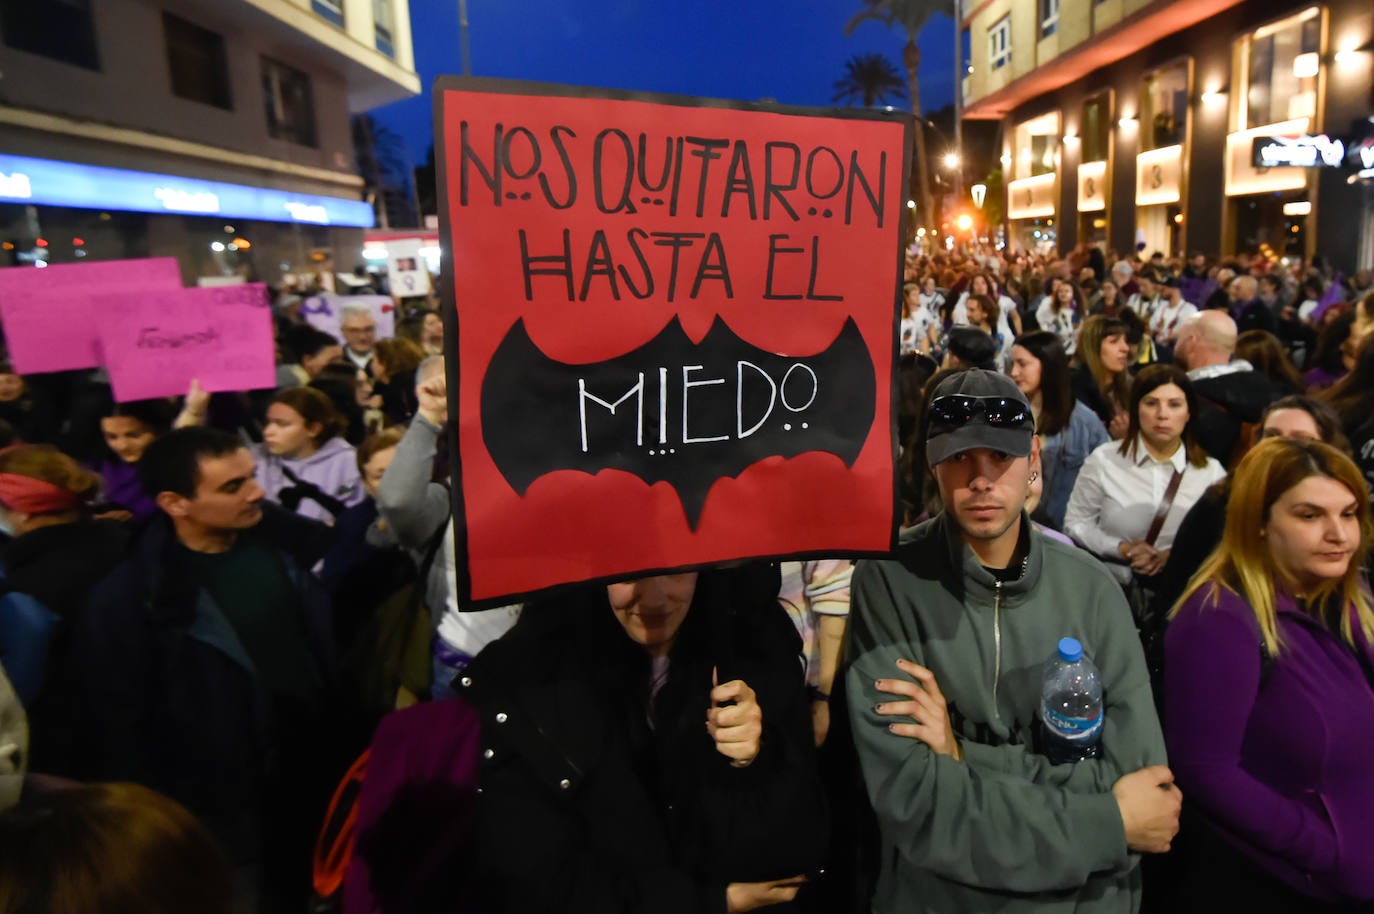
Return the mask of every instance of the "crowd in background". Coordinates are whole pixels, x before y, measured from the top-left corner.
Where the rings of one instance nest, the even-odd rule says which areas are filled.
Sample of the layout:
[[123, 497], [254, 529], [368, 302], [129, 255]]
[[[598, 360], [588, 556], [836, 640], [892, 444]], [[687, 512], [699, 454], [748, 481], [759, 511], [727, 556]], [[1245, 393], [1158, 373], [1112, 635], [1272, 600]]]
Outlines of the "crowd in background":
[[[26, 377], [0, 370], [0, 809], [0, 912], [513, 911], [985, 910], [995, 897], [1000, 910], [1374, 911], [1374, 621], [1365, 577], [1374, 453], [1374, 281], [1367, 269], [1343, 275], [1318, 258], [1117, 256], [1087, 245], [1060, 257], [992, 252], [908, 256], [901, 295], [897, 384], [905, 541], [926, 544], [865, 568], [841, 559], [755, 564], [587, 587], [479, 613], [458, 606], [447, 448], [443, 322], [430, 301], [402, 301], [395, 339], [380, 339], [369, 307], [344, 307], [340, 339], [309, 326], [289, 290], [275, 300], [278, 388], [118, 404], [98, 371]], [[965, 665], [996, 664], [990, 707], [976, 712], [907, 655], [876, 685], [844, 682], [884, 643], [934, 655], [949, 633], [927, 628], [932, 605], [983, 581], [998, 613], [1004, 589], [1035, 605], [1053, 591], [1095, 593], [1079, 624], [1120, 611], [1098, 660], [1119, 704], [1107, 703], [1107, 760], [1053, 767], [1023, 746], [1018, 721], [997, 730], [1002, 627]], [[928, 572], [965, 581], [892, 611], [899, 633], [873, 627], [919, 581], [939, 535], [984, 561]], [[1005, 561], [985, 559], [967, 517], [1023, 508], [1035, 531], [1012, 532]], [[1055, 796], [1034, 812], [1000, 793]], [[1004, 499], [997, 481], [1019, 472], [1025, 487]], [[1051, 649], [1007, 643], [1006, 658]]]

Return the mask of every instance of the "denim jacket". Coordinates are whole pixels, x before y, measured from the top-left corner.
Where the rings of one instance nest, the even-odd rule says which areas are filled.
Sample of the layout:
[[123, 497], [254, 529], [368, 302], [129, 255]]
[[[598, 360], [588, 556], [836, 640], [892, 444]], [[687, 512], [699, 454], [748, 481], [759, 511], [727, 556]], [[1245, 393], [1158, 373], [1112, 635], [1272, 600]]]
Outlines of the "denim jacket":
[[1097, 414], [1081, 401], [1076, 401], [1067, 426], [1058, 432], [1042, 439], [1041, 460], [1044, 479], [1041, 501], [1035, 513], [1034, 519], [1057, 530], [1061, 530], [1068, 501], [1083, 462], [1096, 447], [1110, 440], [1109, 434]]

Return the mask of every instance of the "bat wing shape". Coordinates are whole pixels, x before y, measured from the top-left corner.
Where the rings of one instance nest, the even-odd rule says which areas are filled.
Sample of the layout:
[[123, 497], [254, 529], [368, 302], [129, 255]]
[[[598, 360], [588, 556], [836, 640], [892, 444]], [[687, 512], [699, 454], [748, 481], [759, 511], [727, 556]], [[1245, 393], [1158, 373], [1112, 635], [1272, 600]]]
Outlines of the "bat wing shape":
[[522, 318], [512, 326], [491, 359], [481, 390], [481, 431], [487, 449], [505, 480], [521, 496], [538, 478], [561, 469], [595, 474], [607, 468], [629, 472], [650, 485], [666, 481], [678, 495], [691, 528], [695, 530], [711, 487], [719, 478], [736, 477], [751, 466], [770, 457], [789, 458], [813, 451], [833, 454], [849, 467], [856, 461], [875, 421], [876, 371], [867, 346], [852, 317], [823, 352], [801, 356], [775, 354], [746, 343], [718, 316], [701, 343], [692, 342], [675, 316], [651, 341], [621, 356], [595, 363], [569, 364], [550, 358], [530, 339]]

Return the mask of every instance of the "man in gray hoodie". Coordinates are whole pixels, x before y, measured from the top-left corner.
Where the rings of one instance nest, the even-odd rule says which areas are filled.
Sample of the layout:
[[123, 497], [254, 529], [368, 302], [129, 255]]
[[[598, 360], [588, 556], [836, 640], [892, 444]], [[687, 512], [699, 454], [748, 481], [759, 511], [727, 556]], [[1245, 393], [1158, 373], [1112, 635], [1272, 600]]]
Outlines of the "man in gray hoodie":
[[[925, 447], [946, 510], [904, 534], [893, 558], [858, 563], [854, 576], [847, 690], [855, 744], [883, 843], [873, 910], [879, 914], [969, 911], [1134, 912], [1140, 904], [1139, 852], [1165, 852], [1177, 830], [1181, 798], [1169, 770], [1141, 647], [1120, 587], [1092, 556], [1041, 535], [1023, 510], [1039, 457], [1030, 406], [1009, 378], [973, 369], [942, 380], [928, 403]], [[1043, 755], [1038, 718], [1043, 665], [1063, 636], [1075, 637], [1102, 673], [1105, 718], [1100, 757], [1056, 766]]]

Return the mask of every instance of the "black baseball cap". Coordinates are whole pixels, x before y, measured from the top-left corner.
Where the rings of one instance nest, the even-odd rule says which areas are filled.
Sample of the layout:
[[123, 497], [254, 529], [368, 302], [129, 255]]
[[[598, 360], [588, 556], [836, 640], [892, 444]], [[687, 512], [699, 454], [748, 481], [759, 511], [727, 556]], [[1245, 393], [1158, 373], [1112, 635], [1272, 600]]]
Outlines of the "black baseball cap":
[[984, 448], [1020, 457], [1030, 455], [1035, 430], [1031, 407], [1025, 396], [1010, 378], [997, 372], [980, 369], [971, 369], [948, 376], [933, 392], [927, 409], [926, 440], [927, 461], [931, 467], [965, 451]]

